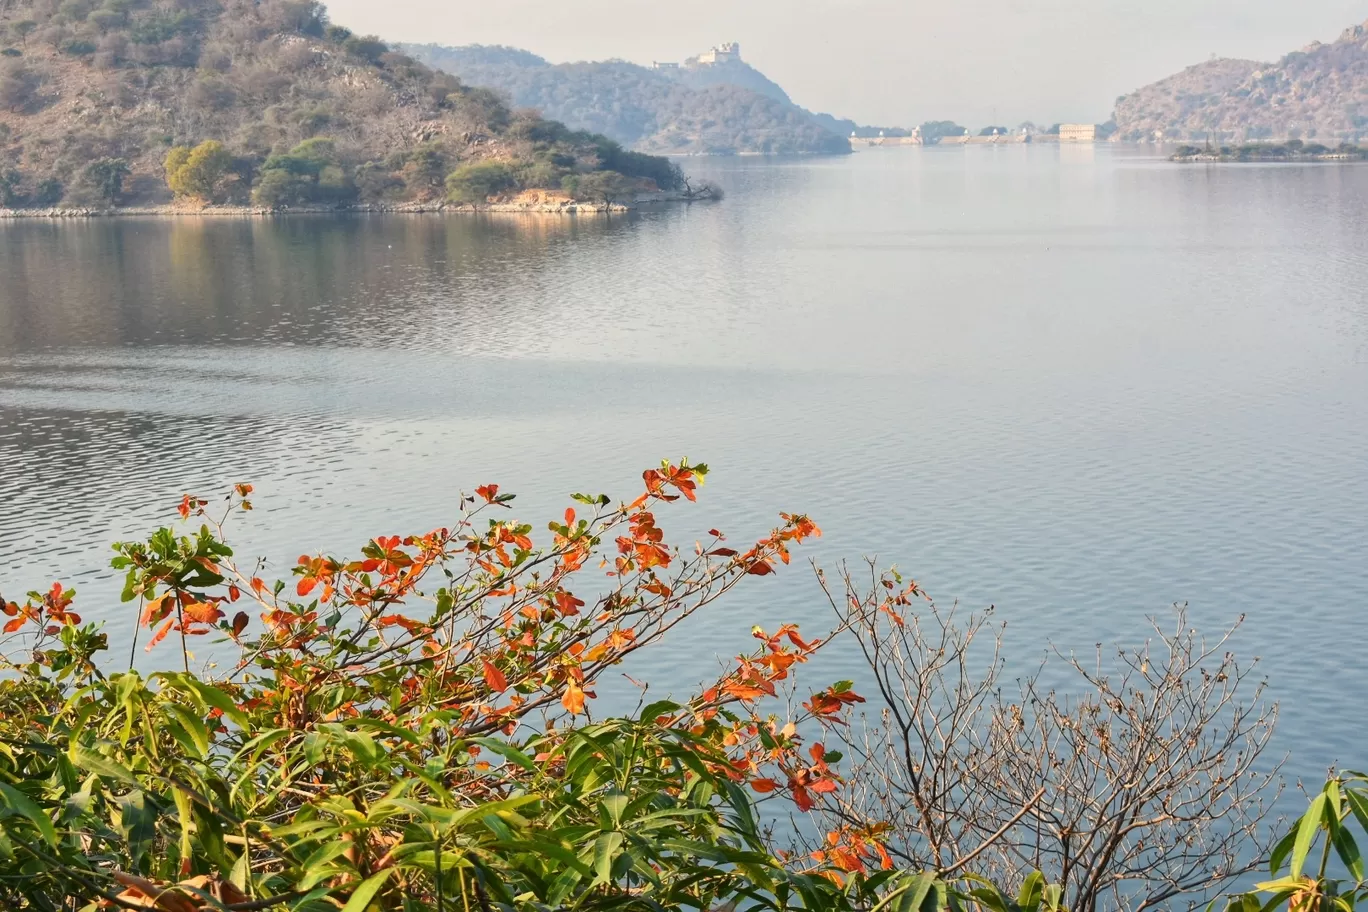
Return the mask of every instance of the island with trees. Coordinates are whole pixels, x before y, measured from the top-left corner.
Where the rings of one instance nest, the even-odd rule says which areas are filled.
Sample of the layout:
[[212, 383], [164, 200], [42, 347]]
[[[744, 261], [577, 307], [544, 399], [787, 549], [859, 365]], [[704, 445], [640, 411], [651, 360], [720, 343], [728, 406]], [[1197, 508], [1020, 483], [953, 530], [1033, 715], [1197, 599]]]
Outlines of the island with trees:
[[372, 38], [331, 23], [322, 4], [305, 0], [10, 0], [0, 11], [0, 208], [11, 214], [129, 211], [276, 211], [307, 209], [372, 209], [493, 208], [564, 211], [619, 209], [643, 200], [715, 198], [716, 188], [694, 185], [670, 161], [508, 106], [496, 93], [434, 70]]
[[1313, 162], [1362, 161], [1368, 158], [1368, 148], [1348, 143], [1342, 143], [1333, 148], [1317, 143], [1306, 143], [1300, 140], [1288, 140], [1281, 143], [1247, 143], [1239, 145], [1207, 146], [1181, 145], [1170, 158], [1174, 162]]

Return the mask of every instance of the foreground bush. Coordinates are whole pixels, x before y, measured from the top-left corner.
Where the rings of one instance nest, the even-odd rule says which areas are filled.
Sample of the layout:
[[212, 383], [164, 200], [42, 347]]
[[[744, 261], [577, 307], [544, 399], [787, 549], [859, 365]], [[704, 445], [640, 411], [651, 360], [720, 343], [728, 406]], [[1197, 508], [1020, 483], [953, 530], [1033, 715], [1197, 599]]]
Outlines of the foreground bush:
[[[596, 682], [642, 649], [666, 659], [664, 637], [740, 584], [773, 574], [818, 527], [794, 514], [761, 540], [734, 549], [716, 529], [689, 549], [668, 546], [656, 514], [664, 503], [694, 499], [707, 467], [665, 464], [644, 474], [645, 491], [631, 504], [579, 495], [538, 547], [531, 527], [505, 518], [512, 497], [489, 484], [463, 500], [455, 526], [405, 538], [375, 537], [352, 559], [303, 555], [288, 580], [266, 581], [260, 564], [239, 565], [224, 538], [224, 521], [252, 507], [245, 484], [218, 506], [187, 495], [179, 512], [193, 527], [115, 546], [136, 630], [169, 670], [147, 677], [109, 661], [106, 634], [76, 614], [75, 593], [59, 584], [0, 606], [0, 908], [27, 910], [161, 909], [170, 912], [624, 909], [990, 910], [1000, 912], [1153, 908], [1204, 899], [1270, 855], [1261, 824], [1271, 773], [1256, 767], [1274, 720], [1222, 639], [1208, 646], [1185, 624], [1109, 664], [1058, 656], [1083, 685], [1081, 693], [1045, 689], [1036, 675], [1021, 679], [1015, 701], [1001, 686], [1001, 643], [973, 646], [987, 620], [938, 609], [915, 582], [870, 566], [867, 580], [843, 572], [839, 590], [818, 574], [834, 610], [833, 630], [815, 639], [786, 623], [753, 630], [758, 644], [692, 697], [647, 700], [622, 717], [595, 717]], [[1296, 831], [1270, 852], [1274, 870], [1292, 858], [1291, 880], [1266, 884], [1273, 898], [1236, 897], [1239, 908], [1347, 908], [1365, 889], [1347, 815], [1368, 811], [1360, 779], [1330, 785]], [[880, 719], [848, 718], [864, 700], [847, 681], [798, 696], [796, 670], [838, 636], [858, 646], [883, 707]], [[759, 818], [794, 816], [797, 851], [781, 851]], [[192, 644], [217, 636], [216, 664], [192, 671]], [[1301, 871], [1320, 831], [1327, 835], [1318, 877]], [[1331, 882], [1325, 863], [1333, 848], [1356, 880]]]
[[[819, 646], [790, 625], [756, 633], [759, 647], [692, 699], [653, 702], [628, 717], [591, 721], [596, 679], [747, 579], [769, 575], [819, 529], [805, 516], [787, 515], [771, 535], [735, 550], [717, 532], [688, 552], [668, 546], [653, 511], [663, 502], [693, 498], [706, 467], [668, 464], [645, 473], [646, 491], [630, 505], [584, 495], [550, 526], [550, 544], [536, 548], [530, 527], [499, 516], [513, 498], [488, 485], [466, 500], [456, 526], [413, 537], [374, 538], [353, 560], [304, 556], [289, 581], [269, 582], [238, 564], [223, 537], [223, 520], [250, 507], [250, 486], [240, 485], [214, 519], [205, 500], [186, 496], [179, 511], [199, 527], [185, 535], [163, 528], [146, 541], [118, 544], [115, 566], [126, 571], [125, 601], [136, 606], [151, 649], [172, 649], [181, 670], [150, 675], [108, 668], [106, 635], [75, 613], [74, 592], [58, 584], [21, 602], [2, 600], [6, 679], [0, 686], [0, 906], [6, 909], [316, 910], [711, 909], [732, 902], [759, 909], [921, 909], [968, 901], [1006, 910], [1008, 900], [981, 884], [949, 884], [932, 873], [896, 872], [876, 832], [843, 830], [811, 858], [785, 858], [772, 850], [757, 820], [757, 801], [785, 797], [803, 810], [840, 788], [836, 754], [799, 732], [821, 732], [861, 698], [843, 683], [813, 693], [794, 714], [760, 708]], [[237, 653], [230, 665], [191, 672], [191, 642], [213, 633]], [[1058, 904], [1037, 875], [1019, 897], [1028, 909]]]

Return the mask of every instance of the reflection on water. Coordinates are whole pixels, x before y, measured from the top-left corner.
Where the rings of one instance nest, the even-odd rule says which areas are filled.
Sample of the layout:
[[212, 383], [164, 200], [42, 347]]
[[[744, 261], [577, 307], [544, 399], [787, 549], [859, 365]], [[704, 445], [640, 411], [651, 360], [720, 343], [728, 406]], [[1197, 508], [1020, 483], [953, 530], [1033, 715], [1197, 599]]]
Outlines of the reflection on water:
[[[875, 149], [843, 160], [689, 163], [729, 191], [725, 203], [605, 219], [382, 217], [0, 223], [0, 592], [75, 579], [88, 613], [126, 625], [105, 545], [166, 521], [181, 492], [221, 493], [235, 480], [256, 483], [258, 509], [236, 535], [240, 553], [286, 563], [303, 550], [353, 548], [373, 534], [421, 531], [449, 522], [458, 492], [492, 480], [521, 493], [519, 514], [533, 521], [559, 512], [573, 490], [628, 495], [641, 469], [665, 456], [704, 458], [716, 468], [700, 507], [669, 513], [665, 528], [685, 541], [714, 524], [740, 535], [762, 532], [781, 509], [812, 512], [828, 533], [812, 552], [827, 562], [877, 551], [947, 598], [997, 606], [1024, 661], [1050, 637], [1069, 649], [1142, 633], [1145, 615], [1184, 599], [1207, 628], [1248, 614], [1245, 651], [1262, 653], [1275, 691], [1286, 703], [1283, 743], [1311, 743], [1298, 772], [1362, 755], [1348, 733], [1323, 733], [1295, 709], [1314, 698], [1323, 713], [1354, 711], [1368, 671], [1317, 645], [1350, 635], [1368, 598], [1368, 167], [1183, 167], [1108, 148]], [[821, 622], [824, 611], [802, 570], [758, 583], [678, 645], [679, 668], [652, 670], [659, 689], [682, 688], [745, 640], [752, 623]], [[853, 659], [838, 651], [815, 674], [841, 674]]]
[[[507, 218], [298, 218], [272, 220], [216, 218], [26, 222], [0, 228], [0, 274], [5, 282], [0, 307], [0, 352], [19, 353], [63, 346], [89, 347], [248, 343], [319, 345], [397, 344], [425, 334], [437, 303], [428, 296], [440, 289], [444, 306], [459, 306], [466, 297], [489, 301], [484, 291], [464, 293], [476, 283], [497, 282], [501, 273], [525, 274], [557, 261], [568, 247], [592, 238], [609, 238], [628, 227], [623, 220]], [[518, 317], [534, 315], [537, 301], [521, 301]]]

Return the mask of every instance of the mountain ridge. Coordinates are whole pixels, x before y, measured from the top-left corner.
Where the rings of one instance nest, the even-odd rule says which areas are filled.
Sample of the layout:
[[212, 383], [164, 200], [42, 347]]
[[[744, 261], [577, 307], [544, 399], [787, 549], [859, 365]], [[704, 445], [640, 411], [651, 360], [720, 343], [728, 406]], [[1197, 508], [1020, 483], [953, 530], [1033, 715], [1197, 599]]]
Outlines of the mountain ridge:
[[473, 45], [458, 47], [406, 44], [402, 51], [437, 69], [504, 93], [515, 107], [536, 109], [575, 128], [600, 132], [636, 150], [657, 154], [832, 154], [850, 152], [849, 140], [810, 112], [795, 104], [781, 87], [740, 58], [739, 50], [728, 44], [682, 63], [647, 67], [617, 59], [554, 64], [533, 53], [513, 47]]
[[1315, 42], [1274, 62], [1221, 58], [1194, 65], [1118, 99], [1114, 116], [1120, 138], [1130, 140], [1242, 141], [1268, 139], [1305, 139], [1356, 142], [1368, 134], [1368, 22], [1346, 28], [1333, 43]]

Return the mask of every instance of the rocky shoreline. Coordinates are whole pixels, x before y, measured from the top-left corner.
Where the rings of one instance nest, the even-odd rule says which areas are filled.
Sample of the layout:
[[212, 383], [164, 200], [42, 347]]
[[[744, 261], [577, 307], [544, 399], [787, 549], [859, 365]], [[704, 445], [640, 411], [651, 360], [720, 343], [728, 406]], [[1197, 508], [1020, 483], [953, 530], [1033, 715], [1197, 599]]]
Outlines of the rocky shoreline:
[[548, 197], [514, 200], [483, 205], [440, 203], [364, 204], [341, 206], [301, 206], [275, 209], [255, 206], [196, 206], [181, 204], [115, 207], [62, 207], [11, 209], [0, 208], [0, 219], [81, 219], [115, 217], [226, 217], [253, 218], [295, 215], [350, 214], [461, 214], [465, 215], [506, 214], [555, 215], [565, 216], [627, 213], [646, 206], [677, 202], [691, 202], [699, 199], [685, 194], [661, 192], [641, 195], [626, 203], [588, 202]]

